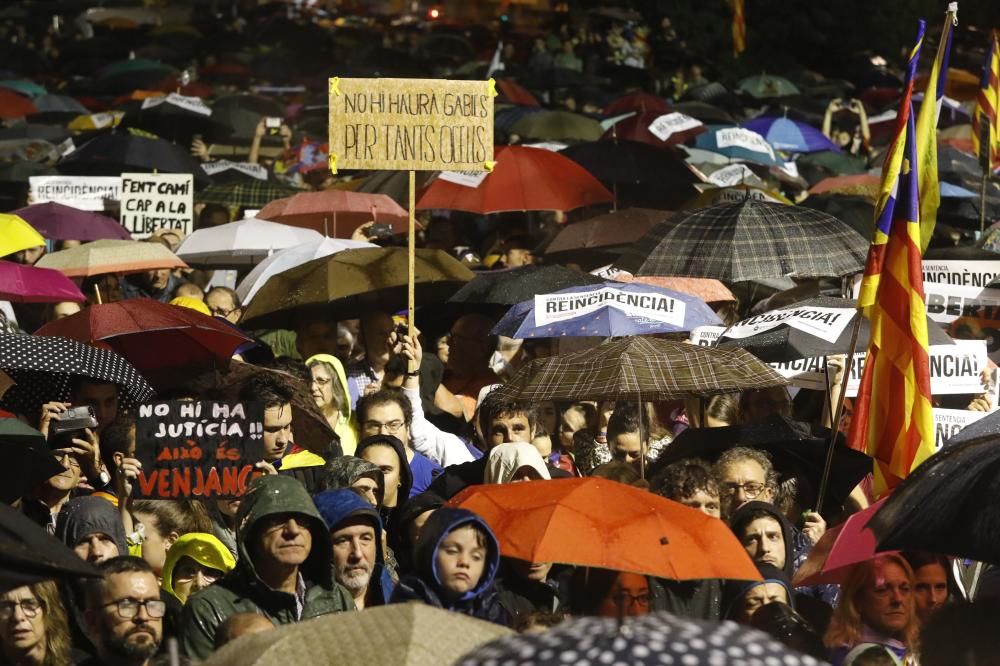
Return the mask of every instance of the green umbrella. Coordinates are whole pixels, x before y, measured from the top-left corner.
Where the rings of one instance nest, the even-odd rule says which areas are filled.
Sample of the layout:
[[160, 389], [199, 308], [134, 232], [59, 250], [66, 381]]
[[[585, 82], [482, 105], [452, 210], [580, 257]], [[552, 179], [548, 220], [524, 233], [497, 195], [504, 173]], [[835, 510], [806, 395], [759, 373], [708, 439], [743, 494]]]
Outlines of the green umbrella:
[[585, 115], [564, 111], [541, 111], [529, 114], [517, 121], [511, 128], [511, 132], [528, 139], [555, 141], [598, 141], [605, 131], [600, 122]]
[[47, 90], [40, 85], [32, 81], [26, 80], [6, 79], [0, 81], [0, 87], [7, 88], [14, 91], [29, 97], [33, 97], [46, 94]]
[[798, 88], [788, 79], [765, 74], [751, 76], [740, 81], [737, 87], [737, 92], [742, 92], [758, 99], [800, 94]]
[[[246, 328], [289, 328], [294, 316], [323, 317], [338, 319], [353, 318], [366, 311], [377, 310], [395, 312], [407, 306], [407, 252], [404, 247], [350, 249], [311, 261], [271, 277], [257, 293], [239, 323]], [[425, 304], [445, 301], [475, 275], [470, 270], [442, 250], [417, 249], [415, 257], [415, 286], [417, 303]]]

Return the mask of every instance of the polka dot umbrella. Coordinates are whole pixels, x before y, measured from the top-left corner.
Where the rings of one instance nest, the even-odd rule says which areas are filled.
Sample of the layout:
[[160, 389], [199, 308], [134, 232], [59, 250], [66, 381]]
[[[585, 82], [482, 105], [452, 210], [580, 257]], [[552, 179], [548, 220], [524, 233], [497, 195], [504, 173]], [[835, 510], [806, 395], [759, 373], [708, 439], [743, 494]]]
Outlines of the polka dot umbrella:
[[0, 406], [27, 415], [34, 416], [42, 404], [51, 401], [66, 401], [69, 397], [71, 380], [80, 377], [116, 384], [119, 389], [119, 398], [123, 406], [134, 406], [150, 399], [154, 391], [143, 376], [121, 356], [114, 352], [60, 337], [17, 335], [0, 335], [0, 368], [17, 382], [3, 396]]
[[536, 666], [570, 664], [581, 666], [612, 664], [693, 666], [723, 664], [730, 666], [811, 666], [825, 663], [812, 657], [795, 652], [764, 633], [728, 621], [721, 623], [682, 618], [662, 612], [618, 620], [614, 618], [584, 617], [564, 623], [544, 633], [526, 633], [501, 638], [475, 649], [457, 662], [461, 666]]

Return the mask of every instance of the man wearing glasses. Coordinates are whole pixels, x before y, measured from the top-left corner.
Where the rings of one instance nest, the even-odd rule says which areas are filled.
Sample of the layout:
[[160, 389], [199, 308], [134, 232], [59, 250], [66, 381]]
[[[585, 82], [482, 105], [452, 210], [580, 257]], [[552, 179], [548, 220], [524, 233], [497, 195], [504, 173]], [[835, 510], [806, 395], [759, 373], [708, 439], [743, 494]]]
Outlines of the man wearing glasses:
[[163, 636], [163, 619], [167, 605], [160, 599], [160, 589], [153, 571], [145, 561], [137, 557], [123, 556], [104, 561], [100, 566], [103, 577], [88, 582], [85, 620], [97, 650], [97, 656], [84, 662], [83, 666], [147, 666], [158, 650]]

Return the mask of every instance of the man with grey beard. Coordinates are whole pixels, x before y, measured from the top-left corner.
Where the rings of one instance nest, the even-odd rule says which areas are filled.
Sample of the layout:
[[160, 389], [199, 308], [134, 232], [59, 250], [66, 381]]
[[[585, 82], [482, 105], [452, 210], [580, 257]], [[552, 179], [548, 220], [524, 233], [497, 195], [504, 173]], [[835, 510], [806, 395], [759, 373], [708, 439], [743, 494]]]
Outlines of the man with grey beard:
[[382, 522], [377, 509], [353, 489], [338, 489], [323, 492], [314, 496], [314, 501], [330, 531], [334, 575], [337, 581], [350, 592], [358, 610], [387, 603], [394, 586], [393, 576], [385, 564]]

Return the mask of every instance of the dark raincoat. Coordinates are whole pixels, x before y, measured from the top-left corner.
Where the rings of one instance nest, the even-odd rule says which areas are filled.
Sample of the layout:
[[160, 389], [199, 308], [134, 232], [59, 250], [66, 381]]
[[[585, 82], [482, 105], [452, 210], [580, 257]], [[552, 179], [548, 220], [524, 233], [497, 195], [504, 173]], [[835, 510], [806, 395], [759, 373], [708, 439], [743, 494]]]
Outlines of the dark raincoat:
[[[187, 654], [195, 659], [203, 660], [213, 651], [216, 632], [222, 623], [233, 614], [247, 612], [264, 614], [277, 626], [355, 608], [351, 595], [334, 580], [329, 533], [323, 520], [302, 484], [293, 478], [279, 475], [262, 476], [253, 481], [244, 496], [237, 517], [238, 562], [235, 569], [213, 585], [191, 596], [184, 608], [182, 618], [182, 644]], [[312, 546], [308, 557], [298, 570], [305, 583], [305, 594], [301, 614], [298, 613], [295, 595], [273, 589], [261, 580], [255, 568], [248, 540], [255, 536], [255, 525], [264, 518], [283, 513], [297, 514], [307, 520], [312, 538]]]
[[392, 577], [386, 565], [383, 547], [383, 531], [382, 522], [377, 510], [363, 498], [350, 489], [336, 489], [322, 492], [314, 496], [314, 501], [331, 534], [340, 527], [343, 522], [350, 518], [364, 517], [372, 521], [375, 528], [376, 544], [376, 559], [368, 587], [366, 608], [370, 605], [383, 605], [388, 603], [395, 585]]
[[[494, 582], [500, 564], [499, 545], [491, 530], [479, 516], [467, 510], [450, 507], [442, 507], [433, 513], [423, 527], [415, 551], [415, 573], [402, 578], [392, 596], [391, 603], [420, 601], [436, 607], [504, 625], [509, 625], [509, 615], [500, 603]], [[455, 529], [473, 524], [487, 535], [487, 553], [483, 574], [474, 588], [452, 603], [448, 602], [436, 569], [436, 555], [441, 542]]]

